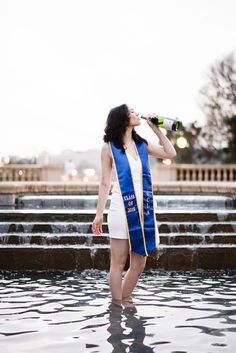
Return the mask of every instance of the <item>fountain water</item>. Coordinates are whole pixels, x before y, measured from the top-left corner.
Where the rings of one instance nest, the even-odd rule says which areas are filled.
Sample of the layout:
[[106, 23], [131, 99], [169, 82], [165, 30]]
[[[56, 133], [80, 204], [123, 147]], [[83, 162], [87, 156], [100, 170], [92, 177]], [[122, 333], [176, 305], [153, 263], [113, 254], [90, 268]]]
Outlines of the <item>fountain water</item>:
[[[103, 236], [93, 236], [91, 229], [91, 223], [94, 218], [97, 199], [97, 195], [58, 195], [25, 195], [17, 197], [15, 209], [0, 209], [0, 254], [1, 260], [0, 265], [1, 269], [60, 269], [64, 270], [93, 268], [102, 269], [109, 269], [109, 240], [107, 222], [107, 210], [110, 200], [109, 196], [104, 215]], [[215, 269], [236, 268], [236, 199], [231, 196], [207, 195], [155, 195], [155, 201], [158, 207], [156, 216], [160, 237], [160, 244], [157, 250], [148, 257], [147, 268], [182, 269]]]

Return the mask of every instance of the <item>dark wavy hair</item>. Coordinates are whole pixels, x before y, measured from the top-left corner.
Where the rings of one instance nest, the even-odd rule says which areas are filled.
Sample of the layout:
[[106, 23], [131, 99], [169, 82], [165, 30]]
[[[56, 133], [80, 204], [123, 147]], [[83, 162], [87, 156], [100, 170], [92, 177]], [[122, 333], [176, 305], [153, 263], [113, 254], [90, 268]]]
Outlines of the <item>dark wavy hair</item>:
[[[123, 134], [124, 136], [126, 130], [129, 125], [129, 112], [128, 107], [126, 104], [122, 104], [122, 105], [112, 108], [109, 113], [107, 118], [105, 130], [104, 128], [105, 135], [103, 137], [103, 141], [106, 142], [113, 141], [116, 147], [122, 149], [124, 152], [123, 141]], [[147, 144], [148, 144], [147, 140], [146, 140], [136, 133], [135, 129], [133, 127], [132, 132], [132, 136], [133, 140], [137, 143], [139, 143], [143, 141]]]

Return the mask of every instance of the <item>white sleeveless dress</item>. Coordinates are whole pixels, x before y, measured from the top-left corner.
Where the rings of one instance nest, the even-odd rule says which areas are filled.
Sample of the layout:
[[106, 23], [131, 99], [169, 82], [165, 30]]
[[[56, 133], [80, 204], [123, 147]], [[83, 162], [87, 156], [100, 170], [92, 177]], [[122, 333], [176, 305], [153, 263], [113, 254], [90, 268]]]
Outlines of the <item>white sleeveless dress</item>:
[[[109, 236], [112, 238], [124, 239], [128, 239], [128, 235], [126, 227], [126, 216], [121, 193], [118, 180], [116, 179], [111, 192], [111, 197], [110, 206], [108, 210], [107, 220], [108, 224]], [[133, 182], [139, 209], [140, 211], [141, 209], [143, 197], [142, 188], [141, 172], [142, 168], [141, 160], [138, 154], [137, 160], [130, 154], [126, 150], [126, 155], [130, 164], [130, 167], [132, 171]], [[155, 201], [154, 203], [154, 209], [158, 208], [157, 207]], [[158, 237], [158, 230], [156, 227], [156, 234]], [[159, 239], [160, 238], [156, 239], [156, 243], [159, 243]], [[113, 169], [114, 167], [114, 161], [113, 163]]]

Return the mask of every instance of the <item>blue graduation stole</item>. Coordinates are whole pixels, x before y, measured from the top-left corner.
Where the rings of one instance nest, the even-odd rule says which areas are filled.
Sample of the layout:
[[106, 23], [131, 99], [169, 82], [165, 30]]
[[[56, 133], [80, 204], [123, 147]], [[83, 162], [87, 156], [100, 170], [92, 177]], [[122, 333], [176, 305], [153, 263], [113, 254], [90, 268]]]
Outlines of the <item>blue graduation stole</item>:
[[113, 158], [116, 172], [124, 205], [127, 223], [126, 224], [128, 232], [129, 246], [130, 250], [144, 256], [146, 256], [156, 248], [156, 237], [156, 232], [157, 230], [153, 204], [153, 196], [152, 183], [148, 157], [147, 147], [144, 141], [138, 142], [135, 146], [140, 158], [142, 165], [142, 175], [143, 197], [142, 209], [139, 210], [134, 187], [130, 165], [125, 151], [115, 146], [114, 142], [110, 141], [109, 144]]

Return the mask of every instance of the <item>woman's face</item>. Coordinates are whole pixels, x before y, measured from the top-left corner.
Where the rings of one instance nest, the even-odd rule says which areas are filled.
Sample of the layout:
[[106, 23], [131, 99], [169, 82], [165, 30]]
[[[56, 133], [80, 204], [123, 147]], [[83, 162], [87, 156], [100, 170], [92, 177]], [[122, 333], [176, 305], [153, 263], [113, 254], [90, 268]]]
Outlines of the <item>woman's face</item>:
[[136, 113], [132, 107], [128, 106], [129, 116], [130, 121], [129, 125], [132, 126], [137, 126], [141, 124], [141, 122], [139, 117], [137, 113]]

